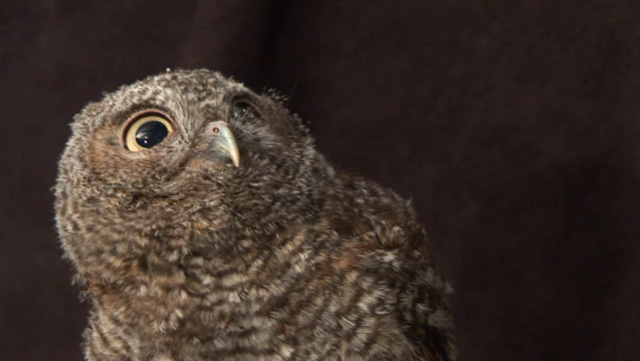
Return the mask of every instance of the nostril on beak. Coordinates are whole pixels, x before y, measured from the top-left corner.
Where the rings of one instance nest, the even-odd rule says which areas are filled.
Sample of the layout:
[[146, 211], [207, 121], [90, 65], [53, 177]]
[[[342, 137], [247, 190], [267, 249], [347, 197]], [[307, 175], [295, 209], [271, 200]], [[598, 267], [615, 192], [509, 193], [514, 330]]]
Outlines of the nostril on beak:
[[220, 129], [216, 126], [215, 125], [212, 129], [213, 134], [218, 134], [220, 131]]

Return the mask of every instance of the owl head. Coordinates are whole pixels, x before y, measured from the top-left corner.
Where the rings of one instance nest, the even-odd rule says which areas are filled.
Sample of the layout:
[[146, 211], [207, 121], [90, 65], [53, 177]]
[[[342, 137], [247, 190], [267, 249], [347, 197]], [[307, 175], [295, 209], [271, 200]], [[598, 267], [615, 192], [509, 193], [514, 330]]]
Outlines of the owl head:
[[232, 254], [256, 247], [286, 223], [291, 224], [308, 216], [315, 188], [312, 174], [317, 172], [321, 157], [315, 152], [311, 136], [298, 118], [287, 111], [277, 99], [252, 92], [238, 83], [208, 70], [180, 71], [167, 72], [126, 86], [85, 107], [73, 120], [72, 133], [59, 164], [59, 174], [55, 190], [57, 227], [66, 253], [76, 266], [80, 278], [120, 279], [132, 273], [131, 267], [140, 267], [141, 259], [171, 259], [187, 253], [208, 252]]

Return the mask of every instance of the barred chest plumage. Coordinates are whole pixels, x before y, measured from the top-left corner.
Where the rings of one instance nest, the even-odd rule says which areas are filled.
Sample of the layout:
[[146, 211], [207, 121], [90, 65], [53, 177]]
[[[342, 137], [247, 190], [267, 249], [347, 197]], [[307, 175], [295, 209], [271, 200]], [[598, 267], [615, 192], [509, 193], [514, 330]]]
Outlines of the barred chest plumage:
[[[410, 348], [396, 314], [395, 292], [384, 281], [375, 279], [375, 274], [365, 268], [354, 246], [340, 245], [343, 241], [330, 234], [320, 234], [316, 229], [301, 230], [295, 237], [279, 240], [275, 246], [257, 250], [249, 257], [231, 261], [227, 258], [207, 255], [185, 255], [174, 265], [146, 265], [147, 269], [154, 274], [146, 285], [139, 284], [137, 289], [126, 287], [122, 290], [95, 290], [98, 311], [93, 316], [89, 343], [95, 349], [93, 357], [99, 361], [106, 350], [113, 348], [114, 355], [123, 351], [128, 355], [138, 355], [133, 359], [145, 360], [153, 354], [159, 354], [167, 360], [336, 360], [361, 357], [382, 352], [376, 345], [394, 343], [399, 348]], [[393, 262], [393, 253], [388, 253], [388, 261]]]

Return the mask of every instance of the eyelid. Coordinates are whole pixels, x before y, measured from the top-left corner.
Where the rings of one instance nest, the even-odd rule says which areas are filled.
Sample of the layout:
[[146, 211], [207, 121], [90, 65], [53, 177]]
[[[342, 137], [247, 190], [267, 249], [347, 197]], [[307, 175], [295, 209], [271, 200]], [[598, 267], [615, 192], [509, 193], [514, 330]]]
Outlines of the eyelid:
[[230, 98], [231, 102], [230, 103], [234, 104], [239, 101], [245, 101], [253, 105], [258, 101], [257, 96], [249, 92], [240, 92], [236, 94], [233, 94]]
[[158, 114], [162, 116], [171, 122], [175, 129], [175, 123], [172, 116], [165, 111], [155, 108], [147, 108], [142, 110], [141, 110], [134, 113], [130, 116], [127, 119], [124, 123], [123, 130], [126, 130], [130, 126], [132, 122], [138, 119], [147, 114]]

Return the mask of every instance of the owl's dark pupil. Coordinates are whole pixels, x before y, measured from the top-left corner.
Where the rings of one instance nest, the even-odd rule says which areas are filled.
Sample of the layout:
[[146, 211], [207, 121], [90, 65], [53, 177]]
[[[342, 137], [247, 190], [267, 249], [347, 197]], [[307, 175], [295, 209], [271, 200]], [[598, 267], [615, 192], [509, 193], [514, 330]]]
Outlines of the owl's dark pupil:
[[150, 148], [158, 144], [167, 136], [169, 132], [167, 128], [162, 122], [156, 121], [150, 121], [140, 126], [136, 132], [136, 142], [142, 147], [146, 148]]
[[257, 115], [255, 111], [252, 106], [248, 102], [240, 101], [235, 104], [236, 108], [235, 113], [235, 115], [239, 117], [246, 118], [253, 118]]

